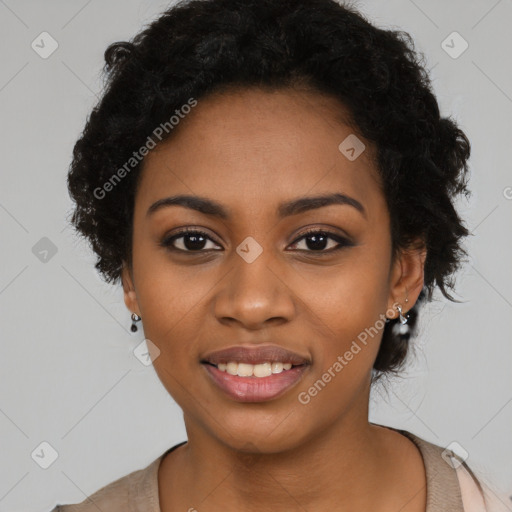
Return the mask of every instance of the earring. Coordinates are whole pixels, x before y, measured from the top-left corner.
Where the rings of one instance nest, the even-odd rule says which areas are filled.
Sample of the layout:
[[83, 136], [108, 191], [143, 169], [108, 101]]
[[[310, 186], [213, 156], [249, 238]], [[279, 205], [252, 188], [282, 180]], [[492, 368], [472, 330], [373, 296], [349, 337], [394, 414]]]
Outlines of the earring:
[[409, 315], [404, 316], [402, 313], [402, 309], [400, 305], [397, 305], [396, 307], [399, 312], [399, 315], [400, 323], [403, 325], [407, 323]]
[[134, 313], [132, 313], [131, 317], [132, 321], [131, 330], [133, 332], [137, 332], [138, 330], [138, 326], [137, 328], [136, 322], [139, 322], [141, 319], [141, 317]]

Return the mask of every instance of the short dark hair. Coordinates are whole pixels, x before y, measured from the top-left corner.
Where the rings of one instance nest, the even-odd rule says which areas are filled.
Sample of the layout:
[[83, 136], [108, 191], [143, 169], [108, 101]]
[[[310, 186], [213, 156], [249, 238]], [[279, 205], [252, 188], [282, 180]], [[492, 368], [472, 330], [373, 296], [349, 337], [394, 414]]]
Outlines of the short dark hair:
[[[75, 145], [68, 178], [69, 193], [76, 204], [71, 221], [79, 233], [89, 240], [97, 256], [96, 268], [107, 282], [119, 282], [123, 261], [131, 262], [134, 197], [143, 162], [133, 161], [132, 170], [125, 167], [135, 151], [144, 145], [157, 126], [163, 126], [187, 102], [230, 87], [261, 87], [278, 89], [306, 84], [311, 90], [334, 96], [349, 110], [356, 132], [375, 145], [378, 166], [390, 215], [393, 256], [419, 238], [423, 240], [427, 251], [424, 269], [424, 286], [415, 305], [409, 312], [409, 334], [400, 335], [396, 319], [386, 323], [381, 346], [374, 365], [374, 380], [388, 372], [397, 373], [406, 358], [409, 338], [415, 333], [418, 309], [426, 297], [430, 302], [436, 285], [447, 299], [457, 302], [446, 289], [454, 289], [453, 276], [466, 253], [460, 240], [469, 234], [455, 209], [454, 201], [459, 194], [470, 195], [467, 185], [470, 142], [452, 118], [441, 116], [424, 63], [424, 56], [416, 52], [410, 35], [403, 31], [378, 29], [349, 4], [341, 5], [333, 0], [184, 0], [168, 9], [130, 41], [113, 43], [105, 51], [105, 88], [101, 99], [89, 116], [83, 132]], [[160, 140], [168, 139], [174, 132], [169, 129]], [[122, 181], [118, 171], [124, 166]]]

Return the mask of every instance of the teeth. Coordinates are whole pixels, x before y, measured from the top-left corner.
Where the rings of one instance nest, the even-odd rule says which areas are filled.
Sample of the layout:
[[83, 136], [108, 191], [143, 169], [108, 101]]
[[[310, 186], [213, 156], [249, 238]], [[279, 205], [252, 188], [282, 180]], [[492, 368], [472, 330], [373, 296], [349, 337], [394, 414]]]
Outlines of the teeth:
[[248, 377], [252, 376], [253, 372], [254, 366], [250, 364], [240, 363], [238, 363], [238, 367], [237, 374], [239, 376]]
[[292, 368], [292, 363], [272, 362], [274, 363], [267, 362], [255, 365], [244, 363], [238, 363], [234, 361], [231, 361], [226, 364], [224, 363], [220, 363], [216, 366], [220, 371], [224, 371], [231, 375], [236, 375], [244, 377], [266, 377], [271, 375], [280, 373], [284, 370], [288, 370]]
[[284, 367], [283, 363], [279, 362], [275, 362], [271, 364], [272, 373], [280, 373], [283, 371]]
[[[267, 362], [266, 363], [258, 364], [259, 365], [254, 365], [252, 370], [252, 374], [256, 377], [264, 377], [268, 376], [272, 374], [272, 371], [271, 364]], [[246, 365], [248, 366], [252, 366], [253, 365]]]
[[237, 375], [238, 365], [238, 363], [234, 362], [229, 362], [227, 365], [227, 370], [226, 368], [227, 373], [231, 374], [232, 375]]

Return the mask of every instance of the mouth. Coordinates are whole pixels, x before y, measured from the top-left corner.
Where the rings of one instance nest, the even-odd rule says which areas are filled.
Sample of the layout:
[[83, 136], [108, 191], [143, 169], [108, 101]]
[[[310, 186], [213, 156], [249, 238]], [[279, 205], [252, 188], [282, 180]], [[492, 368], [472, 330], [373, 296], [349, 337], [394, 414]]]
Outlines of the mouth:
[[278, 346], [273, 345], [253, 347], [242, 346], [234, 347], [208, 354], [200, 361], [211, 382], [233, 400], [243, 402], [261, 402], [276, 399], [292, 388], [302, 379], [303, 375], [309, 368], [311, 361], [307, 358]]

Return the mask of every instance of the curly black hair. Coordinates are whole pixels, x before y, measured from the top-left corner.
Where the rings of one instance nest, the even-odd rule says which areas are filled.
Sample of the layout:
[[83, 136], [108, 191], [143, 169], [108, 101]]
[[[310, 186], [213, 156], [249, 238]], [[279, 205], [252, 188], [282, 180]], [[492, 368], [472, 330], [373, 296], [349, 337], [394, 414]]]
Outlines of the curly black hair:
[[68, 178], [69, 192], [76, 205], [70, 222], [89, 241], [97, 256], [96, 268], [107, 282], [119, 282], [123, 261], [131, 263], [132, 228], [135, 191], [144, 159], [133, 160], [137, 149], [146, 146], [159, 125], [168, 127], [158, 137], [157, 143], [173, 135], [169, 119], [183, 111], [184, 106], [208, 94], [234, 87], [262, 87], [274, 89], [307, 85], [310, 90], [336, 97], [349, 110], [355, 131], [376, 147], [377, 163], [390, 215], [393, 256], [420, 238], [428, 251], [424, 267], [424, 286], [415, 305], [409, 312], [409, 333], [399, 334], [397, 319], [386, 323], [380, 349], [373, 366], [373, 379], [377, 379], [385, 373], [397, 373], [402, 367], [408, 351], [408, 341], [415, 332], [419, 306], [427, 298], [429, 302], [437, 285], [447, 299], [456, 302], [446, 288], [454, 289], [454, 276], [466, 254], [460, 240], [469, 234], [453, 204], [458, 194], [470, 195], [467, 185], [470, 142], [452, 118], [441, 116], [424, 63], [424, 56], [415, 51], [411, 36], [406, 32], [376, 28], [350, 4], [341, 5], [334, 0], [184, 0], [172, 6], [130, 41], [113, 43], [105, 51], [105, 86], [102, 97], [89, 116], [83, 132], [75, 145]]

